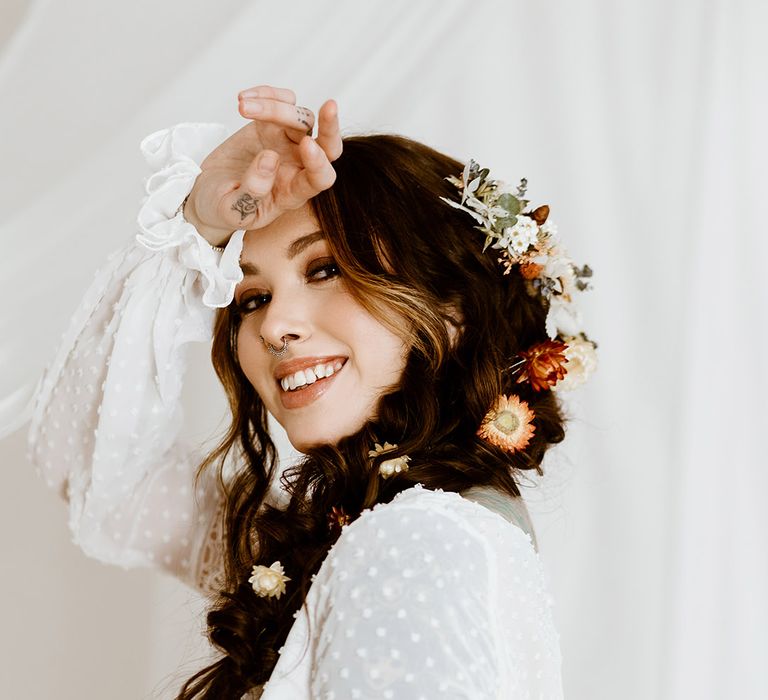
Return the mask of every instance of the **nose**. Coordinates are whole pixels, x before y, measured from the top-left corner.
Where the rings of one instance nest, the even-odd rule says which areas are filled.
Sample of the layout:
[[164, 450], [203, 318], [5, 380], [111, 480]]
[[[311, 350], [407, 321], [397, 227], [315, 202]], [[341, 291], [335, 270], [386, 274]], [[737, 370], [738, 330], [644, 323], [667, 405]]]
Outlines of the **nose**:
[[291, 342], [306, 340], [311, 334], [311, 307], [307, 300], [303, 299], [301, 293], [297, 290], [292, 290], [281, 295], [274, 294], [268, 305], [260, 327], [260, 334], [264, 341], [276, 348], [282, 347], [286, 341]]

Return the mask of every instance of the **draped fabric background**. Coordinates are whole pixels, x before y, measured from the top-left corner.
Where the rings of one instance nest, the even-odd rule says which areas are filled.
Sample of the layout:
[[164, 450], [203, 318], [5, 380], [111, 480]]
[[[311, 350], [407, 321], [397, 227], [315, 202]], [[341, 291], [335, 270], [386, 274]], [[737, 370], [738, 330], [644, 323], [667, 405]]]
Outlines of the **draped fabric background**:
[[[330, 96], [337, 98], [346, 132], [394, 130], [464, 158], [473, 157], [510, 182], [526, 175], [532, 199], [549, 204], [571, 256], [595, 268], [594, 291], [584, 297], [585, 326], [600, 345], [600, 372], [568, 402], [570, 437], [546, 459], [547, 478], [525, 492], [535, 516], [562, 641], [567, 699], [680, 700], [768, 697], [768, 510], [761, 507], [768, 484], [760, 441], [767, 429], [765, 356], [768, 295], [762, 277], [768, 254], [765, 206], [768, 106], [766, 93], [768, 6], [759, 0], [523, 2], [296, 0], [290, 3], [239, 0], [108, 3], [96, 0], [5, 0], [0, 11], [0, 242], [0, 427], [2, 542], [0, 696], [33, 698], [167, 698], [201, 663], [204, 602], [159, 573], [113, 570], [84, 558], [68, 541], [64, 504], [36, 477], [24, 454], [26, 401], [82, 293], [106, 255], [133, 235], [144, 170], [137, 143], [149, 132], [180, 121], [215, 120], [238, 126], [237, 90], [261, 83], [290, 86], [311, 109]], [[189, 432], [203, 440], [219, 425], [225, 409], [202, 347], [193, 356], [185, 397]]]

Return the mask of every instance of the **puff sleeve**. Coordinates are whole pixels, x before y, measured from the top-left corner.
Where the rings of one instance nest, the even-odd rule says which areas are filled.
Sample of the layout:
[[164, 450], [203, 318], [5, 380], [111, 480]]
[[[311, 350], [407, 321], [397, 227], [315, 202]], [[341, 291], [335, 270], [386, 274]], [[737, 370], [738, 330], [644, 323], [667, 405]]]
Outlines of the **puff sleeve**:
[[183, 124], [148, 135], [140, 147], [153, 172], [146, 181], [146, 195], [138, 216], [138, 236], [112, 255], [95, 277], [70, 322], [55, 356], [38, 383], [28, 438], [28, 455], [48, 484], [67, 500], [72, 538], [89, 556], [124, 567], [157, 566], [202, 589], [215, 586], [222, 495], [216, 479], [210, 476], [195, 486], [195, 474], [202, 455], [178, 439], [183, 418], [180, 400], [188, 344], [211, 339], [216, 307], [227, 306], [242, 275], [238, 265], [243, 232], [234, 233], [223, 253], [212, 248], [177, 211], [199, 173], [201, 160], [228, 135], [225, 127], [213, 124]]
[[493, 514], [484, 514], [476, 504], [445, 508], [429, 495], [415, 503], [388, 504], [363, 515], [342, 534], [328, 561], [331, 574], [322, 581], [311, 680], [313, 697], [414, 700], [440, 697], [471, 700], [544, 698], [561, 699], [559, 640], [552, 621], [542, 570], [528, 535]]

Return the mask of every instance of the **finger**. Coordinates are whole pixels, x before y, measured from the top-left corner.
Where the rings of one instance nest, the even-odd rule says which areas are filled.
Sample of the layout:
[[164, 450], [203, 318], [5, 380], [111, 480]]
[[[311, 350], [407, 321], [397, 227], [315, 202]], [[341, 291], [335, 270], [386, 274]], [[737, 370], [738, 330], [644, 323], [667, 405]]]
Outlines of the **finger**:
[[240, 100], [240, 112], [243, 117], [254, 120], [271, 122], [291, 130], [295, 130], [303, 134], [307, 133], [314, 127], [315, 117], [310, 109], [271, 99], [258, 98], [250, 99]]
[[266, 149], [258, 155], [244, 173], [239, 186], [222, 199], [222, 209], [219, 214], [237, 228], [241, 229], [245, 228], [254, 221], [258, 214], [259, 208], [263, 201], [271, 195], [278, 169], [279, 158], [277, 153]]
[[306, 136], [299, 145], [299, 151], [303, 167], [298, 173], [291, 184], [291, 197], [294, 201], [295, 206], [299, 206], [319, 193], [331, 187], [336, 180], [336, 173], [323, 149], [310, 137]]
[[238, 95], [238, 99], [261, 98], [267, 98], [291, 104], [296, 104], [296, 95], [292, 90], [263, 85], [242, 90]]
[[342, 153], [343, 147], [338, 116], [338, 106], [334, 100], [328, 100], [321, 107], [318, 114], [318, 133], [316, 141], [325, 152], [330, 161], [337, 159]]

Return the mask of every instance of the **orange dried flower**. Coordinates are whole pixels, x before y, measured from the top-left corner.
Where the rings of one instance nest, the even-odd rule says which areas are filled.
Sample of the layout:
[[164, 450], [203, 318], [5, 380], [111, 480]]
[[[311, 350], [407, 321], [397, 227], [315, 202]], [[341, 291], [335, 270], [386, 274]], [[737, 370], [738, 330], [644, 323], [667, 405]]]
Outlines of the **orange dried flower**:
[[526, 215], [533, 219], [539, 226], [543, 225], [546, 221], [549, 215], [550, 209], [548, 205], [542, 205], [535, 209], [534, 211], [527, 214]]
[[529, 382], [534, 391], [541, 391], [549, 388], [565, 377], [567, 372], [565, 365], [568, 361], [565, 355], [565, 351], [568, 346], [562, 342], [554, 340], [548, 340], [532, 346], [529, 350], [519, 353], [524, 364], [516, 383]]
[[524, 263], [519, 266], [520, 272], [523, 278], [529, 280], [538, 278], [543, 270], [543, 266], [535, 263]]
[[526, 402], [521, 400], [515, 395], [506, 396], [501, 394], [498, 398], [496, 403], [486, 415], [478, 431], [478, 435], [489, 442], [509, 452], [519, 451], [525, 449], [529, 443], [534, 433], [534, 427], [532, 423], [534, 415]]

